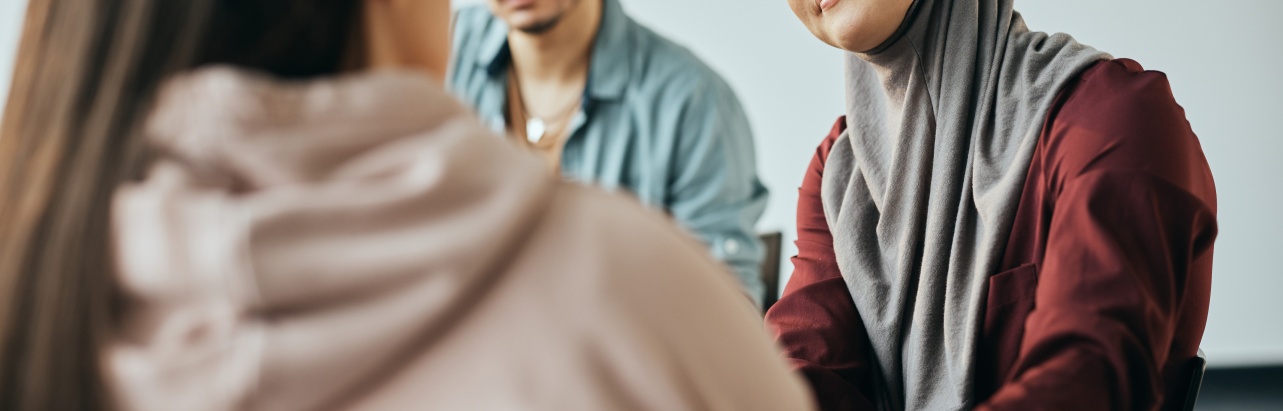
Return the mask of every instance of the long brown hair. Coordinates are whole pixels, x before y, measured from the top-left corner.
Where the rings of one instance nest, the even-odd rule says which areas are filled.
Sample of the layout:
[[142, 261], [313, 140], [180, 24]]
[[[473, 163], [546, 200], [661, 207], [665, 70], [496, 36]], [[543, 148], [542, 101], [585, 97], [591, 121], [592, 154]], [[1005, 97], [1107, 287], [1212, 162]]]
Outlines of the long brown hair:
[[361, 29], [361, 0], [29, 0], [10, 96], [0, 126], [0, 410], [109, 410], [111, 400], [100, 377], [98, 351], [109, 337], [121, 305], [114, 283], [109, 229], [110, 198], [119, 185], [137, 176], [146, 164], [147, 148], [137, 129], [162, 81], [170, 75], [208, 64], [232, 64], [292, 79], [333, 74], [351, 62]]

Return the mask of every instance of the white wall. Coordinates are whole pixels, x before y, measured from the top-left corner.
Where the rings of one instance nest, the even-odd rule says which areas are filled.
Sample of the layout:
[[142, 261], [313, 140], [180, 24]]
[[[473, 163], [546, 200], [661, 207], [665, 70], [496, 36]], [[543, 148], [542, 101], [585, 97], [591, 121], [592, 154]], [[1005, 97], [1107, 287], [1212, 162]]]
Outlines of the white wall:
[[12, 64], [13, 56], [16, 52], [17, 44], [25, 7], [26, 0], [0, 0], [0, 113], [2, 113], [6, 102], [7, 93], [11, 82]]
[[[1221, 231], [1217, 245], [1212, 306], [1204, 346], [1214, 366], [1283, 363], [1283, 264], [1272, 259], [1283, 255], [1283, 136], [1270, 121], [1283, 117], [1283, 47], [1276, 42], [1283, 38], [1283, 2], [1275, 0], [1224, 0], [1215, 2], [1187, 0], [1018, 0], [1017, 6], [1035, 30], [1070, 32], [1082, 41], [1122, 57], [1135, 58], [1148, 68], [1165, 71], [1203, 144], [1218, 183]], [[790, 12], [784, 0], [621, 0], [634, 17], [698, 52], [736, 88], [752, 119], [757, 136], [760, 173], [774, 194], [760, 228], [784, 231], [789, 244], [785, 255], [791, 255], [796, 188], [817, 144], [842, 110], [841, 54], [814, 40]], [[22, 0], [0, 0], [0, 78], [7, 79], [21, 15]], [[0, 84], [0, 96], [7, 89], [7, 80]], [[473, 3], [479, 0], [455, 0], [459, 3]]]

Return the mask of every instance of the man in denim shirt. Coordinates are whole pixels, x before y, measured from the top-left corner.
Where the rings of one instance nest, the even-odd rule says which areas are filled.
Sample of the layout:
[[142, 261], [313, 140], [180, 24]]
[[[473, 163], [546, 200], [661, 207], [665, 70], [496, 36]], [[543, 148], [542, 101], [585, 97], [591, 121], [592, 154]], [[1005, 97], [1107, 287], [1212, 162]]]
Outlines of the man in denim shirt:
[[759, 275], [764, 250], [753, 230], [766, 205], [767, 191], [757, 178], [752, 133], [743, 109], [727, 83], [688, 51], [628, 18], [617, 0], [486, 0], [486, 4], [464, 8], [457, 13], [454, 29], [454, 56], [449, 82], [455, 93], [474, 107], [483, 120], [545, 156], [552, 168], [568, 178], [631, 192], [647, 204], [664, 210], [707, 243], [712, 254], [733, 269], [749, 295], [760, 303], [764, 288]]

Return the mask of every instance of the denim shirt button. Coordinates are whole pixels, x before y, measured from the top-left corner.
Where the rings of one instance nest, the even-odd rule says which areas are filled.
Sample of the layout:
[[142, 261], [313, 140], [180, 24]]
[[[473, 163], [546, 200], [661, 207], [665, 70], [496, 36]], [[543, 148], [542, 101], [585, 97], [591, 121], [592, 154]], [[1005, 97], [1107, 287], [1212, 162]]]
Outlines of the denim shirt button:
[[728, 239], [723, 242], [723, 250], [728, 254], [736, 254], [739, 250], [739, 243], [734, 239]]

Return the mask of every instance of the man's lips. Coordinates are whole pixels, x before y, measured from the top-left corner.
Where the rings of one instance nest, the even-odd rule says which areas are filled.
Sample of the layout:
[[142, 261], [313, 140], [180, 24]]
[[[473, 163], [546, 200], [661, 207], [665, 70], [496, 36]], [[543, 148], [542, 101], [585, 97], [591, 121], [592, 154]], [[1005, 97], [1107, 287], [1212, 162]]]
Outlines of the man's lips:
[[520, 9], [521, 8], [526, 8], [534, 5], [537, 0], [504, 0], [503, 4], [508, 7]]
[[841, 0], [817, 0], [818, 5], [821, 11], [826, 11], [830, 9]]

